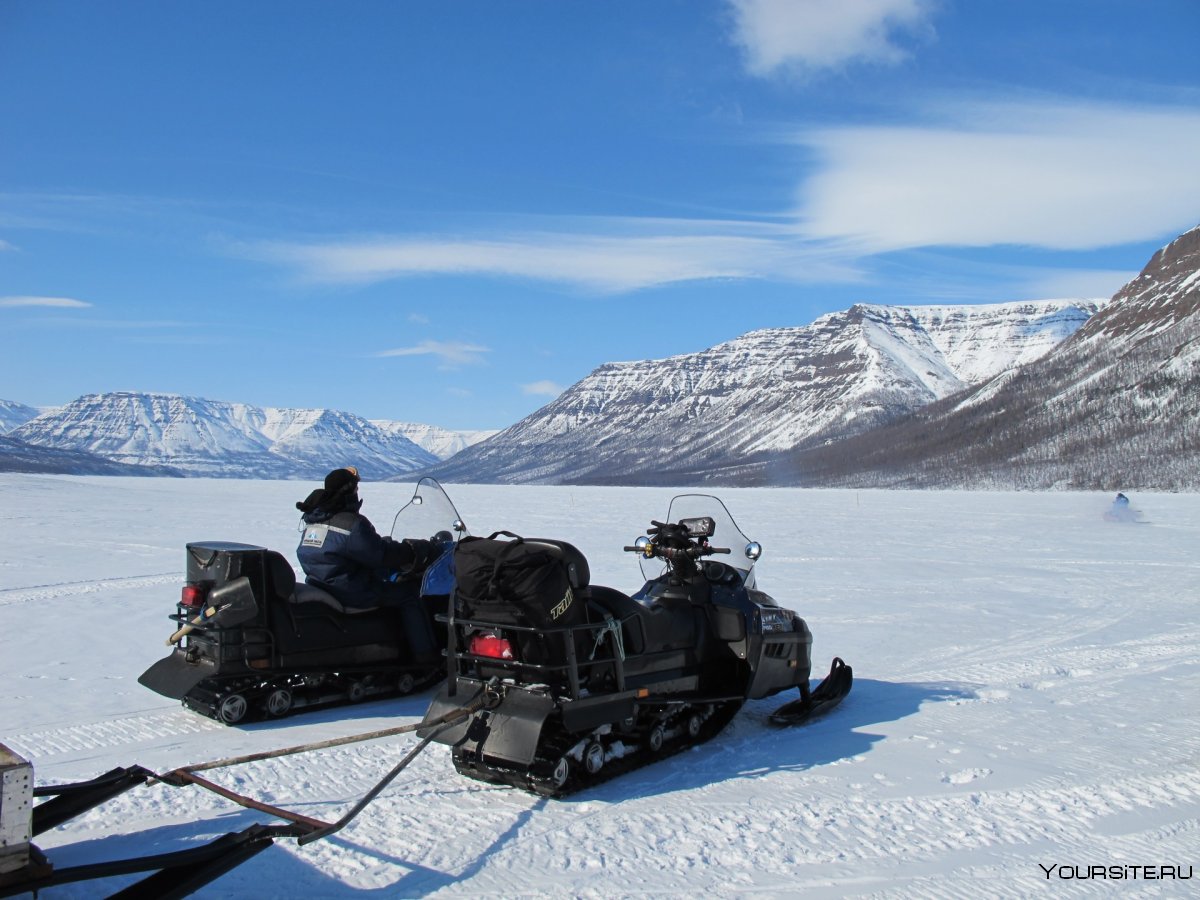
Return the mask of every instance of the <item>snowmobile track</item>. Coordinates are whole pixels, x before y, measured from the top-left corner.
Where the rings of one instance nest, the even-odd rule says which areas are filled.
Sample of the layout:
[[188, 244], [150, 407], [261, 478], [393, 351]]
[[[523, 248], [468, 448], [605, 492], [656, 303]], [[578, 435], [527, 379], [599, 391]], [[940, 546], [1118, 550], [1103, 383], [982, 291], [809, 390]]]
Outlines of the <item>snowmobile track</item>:
[[137, 589], [168, 584], [178, 584], [180, 580], [179, 572], [173, 572], [139, 576], [54, 583], [13, 588], [0, 589], [0, 606], [65, 598], [100, 593], [109, 593], [115, 590]]

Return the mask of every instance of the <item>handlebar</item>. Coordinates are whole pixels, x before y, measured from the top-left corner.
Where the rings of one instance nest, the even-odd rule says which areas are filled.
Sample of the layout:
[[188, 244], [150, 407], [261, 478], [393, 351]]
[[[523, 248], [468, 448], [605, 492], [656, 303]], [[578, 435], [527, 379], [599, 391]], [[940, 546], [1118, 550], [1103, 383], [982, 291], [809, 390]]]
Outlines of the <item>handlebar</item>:
[[642, 553], [648, 558], [658, 557], [670, 560], [682, 557], [698, 558], [704, 556], [718, 554], [728, 554], [732, 551], [728, 548], [712, 547], [707, 545], [691, 546], [684, 548], [671, 548], [649, 543], [644, 548], [635, 546], [624, 546], [624, 552], [637, 552]]

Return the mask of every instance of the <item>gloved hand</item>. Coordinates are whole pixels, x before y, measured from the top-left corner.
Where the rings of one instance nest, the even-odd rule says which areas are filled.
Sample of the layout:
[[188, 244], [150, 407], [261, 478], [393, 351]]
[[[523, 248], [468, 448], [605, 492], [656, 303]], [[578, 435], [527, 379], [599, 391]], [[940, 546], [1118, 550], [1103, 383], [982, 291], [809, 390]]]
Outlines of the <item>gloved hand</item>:
[[412, 573], [422, 571], [438, 558], [441, 552], [441, 545], [428, 540], [406, 538], [402, 542], [412, 549], [414, 560], [405, 572]]

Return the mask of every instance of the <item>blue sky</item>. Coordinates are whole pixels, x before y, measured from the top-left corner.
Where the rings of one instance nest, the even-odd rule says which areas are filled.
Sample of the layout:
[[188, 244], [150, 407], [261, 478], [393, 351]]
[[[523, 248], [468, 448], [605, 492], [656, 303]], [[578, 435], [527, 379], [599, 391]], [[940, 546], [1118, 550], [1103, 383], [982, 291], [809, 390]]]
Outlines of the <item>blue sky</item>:
[[0, 1], [0, 398], [44, 407], [103, 390], [161, 391], [268, 406], [321, 407], [462, 429], [507, 427], [604, 362], [694, 352], [756, 328], [802, 324], [853, 303], [968, 303], [1112, 295], [1163, 244], [1200, 221], [1200, 3], [1190, 0], [464, 0], [460, 2]]

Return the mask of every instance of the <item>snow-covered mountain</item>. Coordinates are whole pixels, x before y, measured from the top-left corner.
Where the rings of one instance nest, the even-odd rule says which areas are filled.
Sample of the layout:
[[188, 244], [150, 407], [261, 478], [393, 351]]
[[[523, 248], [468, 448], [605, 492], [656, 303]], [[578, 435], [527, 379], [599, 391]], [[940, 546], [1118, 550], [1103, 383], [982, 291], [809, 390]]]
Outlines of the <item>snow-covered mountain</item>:
[[385, 420], [370, 420], [372, 424], [389, 433], [401, 435], [431, 453], [440, 460], [448, 459], [467, 447], [486, 439], [496, 434], [499, 430], [455, 431], [428, 424], [401, 422]]
[[141, 466], [166, 466], [192, 476], [318, 479], [335, 466], [355, 464], [367, 480], [384, 480], [436, 463], [437, 457], [397, 432], [390, 431], [350, 413], [328, 410], [261, 408], [250, 405], [163, 394], [122, 392], [86, 395], [61, 408], [37, 416], [15, 429], [10, 436], [32, 446], [87, 452], [117, 462]]
[[0, 434], [8, 433], [17, 427], [34, 418], [40, 413], [37, 409], [17, 402], [0, 399]]
[[761, 463], [756, 480], [831, 485], [973, 486], [1039, 488], [1060, 486], [1111, 489], [1200, 489], [1200, 228], [1195, 228], [1159, 250], [1142, 271], [1076, 333], [1043, 358], [920, 411], [884, 429], [825, 448], [784, 455]]
[[430, 471], [447, 480], [534, 482], [597, 481], [657, 481], [656, 472], [703, 472], [756, 454], [775, 453], [867, 430], [1043, 355], [1072, 334], [1100, 308], [1101, 301], [1049, 300], [985, 305], [899, 307], [863, 304], [821, 317], [809, 326], [759, 330], [701, 352], [656, 360], [604, 364], [536, 413]]

